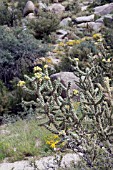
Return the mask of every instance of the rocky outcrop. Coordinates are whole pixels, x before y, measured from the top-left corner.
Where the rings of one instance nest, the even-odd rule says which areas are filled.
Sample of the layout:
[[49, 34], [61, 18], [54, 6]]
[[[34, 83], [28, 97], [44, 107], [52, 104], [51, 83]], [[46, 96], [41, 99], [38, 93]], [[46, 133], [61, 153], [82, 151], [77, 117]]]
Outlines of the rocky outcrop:
[[89, 22], [94, 21], [94, 14], [93, 14], [89, 16], [87, 16], [77, 17], [74, 22], [78, 24], [78, 23]]
[[82, 28], [88, 28], [92, 30], [92, 31], [99, 32], [104, 26], [104, 24], [100, 22], [89, 22], [85, 23], [82, 23], [77, 25], [77, 27]]
[[24, 17], [25, 16], [29, 14], [30, 13], [34, 13], [35, 9], [35, 6], [33, 2], [32, 1], [28, 1], [25, 6], [23, 12]]
[[64, 13], [65, 9], [65, 7], [59, 3], [53, 3], [52, 5], [48, 7], [48, 11], [49, 10], [54, 13], [58, 15], [59, 16], [60, 16]]
[[[49, 157], [44, 157], [38, 160], [35, 160], [37, 161], [30, 159], [32, 160], [26, 161], [28, 160], [24, 161], [20, 161], [12, 163], [4, 163], [0, 164], [0, 170], [36, 170], [34, 169], [41, 170], [54, 170], [52, 169], [58, 170], [58, 166], [57, 161], [55, 163], [55, 156], [47, 156]], [[77, 163], [80, 159], [78, 155], [74, 153], [68, 153], [64, 155], [61, 161], [61, 165], [60, 167], [65, 169], [66, 167], [66, 169], [70, 167], [72, 162], [75, 164], [73, 165], [77, 164]]]
[[104, 16], [104, 20], [102, 21], [104, 21], [104, 25], [110, 28], [113, 28], [113, 15], [111, 14], [107, 14], [109, 15]]
[[71, 18], [70, 17], [66, 17], [68, 18], [64, 18], [60, 23], [60, 26], [65, 27], [65, 26], [69, 26], [69, 22], [71, 22]]
[[107, 14], [111, 14], [109, 13], [113, 12], [113, 3], [109, 3], [111, 4], [107, 4], [100, 6], [94, 8], [94, 13], [97, 15], [102, 16]]
[[[61, 72], [51, 75], [52, 82], [53, 81], [57, 79], [59, 79], [65, 87], [67, 87], [69, 82], [71, 83], [71, 87], [70, 90], [72, 94], [73, 90], [74, 89], [79, 89], [79, 88], [75, 83], [76, 80], [78, 83], [79, 79], [79, 78], [75, 76], [73, 72]], [[65, 98], [66, 97], [66, 93], [67, 92], [63, 91], [62, 96], [63, 97]]]

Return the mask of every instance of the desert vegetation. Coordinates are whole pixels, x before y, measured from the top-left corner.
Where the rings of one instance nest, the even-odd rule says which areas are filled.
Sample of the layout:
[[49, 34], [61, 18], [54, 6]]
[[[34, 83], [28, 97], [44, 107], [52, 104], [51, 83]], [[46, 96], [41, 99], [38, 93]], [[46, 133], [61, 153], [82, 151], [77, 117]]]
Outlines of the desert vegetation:
[[[112, 1], [93, 1], [72, 0], [44, 1], [46, 0], [39, 1], [35, 0], [31, 1], [23, 0], [25, 1], [1, 0], [0, 3], [0, 157], [1, 167], [3, 161], [13, 162], [32, 158], [29, 164], [38, 170], [41, 168], [35, 162], [44, 157], [55, 156], [53, 168], [59, 169], [102, 170], [111, 170], [113, 167], [113, 43], [112, 19], [113, 17], [113, 5]], [[67, 153], [76, 154], [79, 158], [78, 162], [71, 162], [70, 167], [62, 166], [63, 156]], [[51, 164], [46, 162], [45, 168], [51, 168]]]

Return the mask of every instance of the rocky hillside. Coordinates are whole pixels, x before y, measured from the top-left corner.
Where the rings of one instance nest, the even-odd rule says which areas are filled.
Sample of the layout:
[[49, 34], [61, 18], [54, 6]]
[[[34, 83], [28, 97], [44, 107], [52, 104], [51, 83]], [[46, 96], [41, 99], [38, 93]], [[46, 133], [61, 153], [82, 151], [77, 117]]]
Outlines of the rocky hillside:
[[[99, 170], [104, 169], [111, 170], [113, 167], [113, 0], [34, 0], [30, 1], [24, 0], [0, 0], [0, 131], [1, 135], [0, 140], [0, 170], [33, 170], [37, 169], [41, 170], [80, 169], [84, 169]], [[24, 127], [15, 125], [20, 119], [27, 120]], [[10, 123], [17, 127], [16, 131], [10, 130]], [[36, 122], [29, 124], [28, 122], [32, 117]], [[41, 129], [43, 125], [48, 130], [45, 132]], [[9, 161], [18, 161], [10, 164]], [[50, 136], [49, 140], [46, 135]], [[38, 127], [34, 125], [38, 123]], [[37, 127], [38, 132], [35, 131]], [[25, 141], [25, 148], [23, 144]], [[22, 133], [22, 127], [24, 130]]]

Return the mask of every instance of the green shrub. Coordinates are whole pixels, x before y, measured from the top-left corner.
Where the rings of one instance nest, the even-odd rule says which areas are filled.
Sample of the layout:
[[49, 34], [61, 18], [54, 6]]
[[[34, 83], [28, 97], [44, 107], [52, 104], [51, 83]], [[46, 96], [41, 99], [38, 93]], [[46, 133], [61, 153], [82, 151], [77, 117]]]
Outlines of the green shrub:
[[36, 19], [31, 21], [31, 20], [29, 21], [28, 26], [32, 31], [34, 36], [38, 39], [40, 39], [48, 37], [48, 35], [49, 35], [53, 32], [57, 30], [59, 26], [59, 22], [60, 22], [56, 15], [50, 12], [41, 12], [43, 11], [39, 12], [39, 13]]
[[35, 59], [40, 56], [44, 56], [48, 49], [46, 44], [42, 44], [42, 42], [37, 40], [26, 30], [22, 30], [22, 28], [14, 29], [14, 30], [7, 27], [2, 27], [1, 25], [0, 30], [0, 79], [2, 79], [6, 84], [14, 77], [21, 77], [24, 72], [25, 74], [26, 69], [28, 69], [33, 66]]
[[10, 5], [7, 1], [3, 1], [3, 4], [1, 1], [0, 6], [0, 25], [6, 25], [12, 27], [18, 25], [20, 23], [20, 19], [22, 16], [22, 14], [20, 10], [18, 8], [17, 10], [16, 3], [10, 3]]
[[2, 114], [4, 113], [8, 113], [10, 106], [11, 102], [12, 104], [13, 97], [13, 95], [12, 97], [8, 90], [4, 85], [1, 80], [0, 82], [0, 116], [4, 115]]

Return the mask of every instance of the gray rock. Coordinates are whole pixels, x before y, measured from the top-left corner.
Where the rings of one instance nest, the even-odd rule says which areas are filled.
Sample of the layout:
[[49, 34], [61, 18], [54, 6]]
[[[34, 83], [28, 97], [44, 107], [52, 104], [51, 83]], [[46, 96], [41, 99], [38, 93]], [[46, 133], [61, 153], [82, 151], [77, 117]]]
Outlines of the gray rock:
[[96, 15], [93, 14], [89, 16], [87, 16], [77, 17], [75, 20], [76, 24], [77, 23], [89, 22], [94, 21], [94, 16]]
[[108, 14], [111, 14], [109, 13], [113, 12], [113, 3], [108, 3], [110, 4], [107, 4], [100, 6], [94, 8], [94, 14], [101, 16]]
[[32, 1], [28, 1], [25, 6], [23, 12], [24, 17], [25, 16], [29, 14], [30, 13], [34, 13], [35, 7], [34, 3]]
[[48, 7], [48, 11], [49, 10], [56, 14], [60, 16], [61, 15], [62, 15], [65, 10], [65, 7], [59, 3], [53, 3], [52, 5]]
[[[47, 156], [49, 157], [44, 157], [38, 160], [34, 161], [35, 165], [35, 166], [30, 164], [30, 161], [20, 161], [12, 163], [1, 163], [0, 166], [0, 170], [32, 170], [36, 169], [41, 170], [54, 170], [52, 169], [56, 170], [58, 169], [58, 165], [56, 160], [55, 162], [55, 157], [53, 156]], [[78, 164], [77, 163], [80, 159], [78, 155], [74, 153], [68, 153], [64, 155], [61, 161], [61, 168], [67, 168], [65, 167], [69, 168], [70, 167], [72, 162], [74, 162], [74, 164]], [[58, 155], [58, 159], [60, 158]]]
[[41, 1], [38, 3], [39, 9], [47, 9], [47, 5], [44, 3], [42, 3]]
[[28, 19], [36, 19], [36, 15], [35, 17], [34, 13], [30, 13], [25, 17]]
[[81, 28], [85, 28], [89, 27], [89, 29], [94, 30], [92, 31], [99, 32], [104, 26], [104, 24], [99, 22], [89, 22], [85, 23], [82, 23], [77, 25], [77, 27]]
[[113, 28], [113, 15], [111, 14], [107, 14], [109, 15], [104, 16], [104, 25], [110, 28]]
[[60, 26], [63, 26], [64, 27], [69, 25], [69, 22], [71, 22], [71, 18], [69, 17], [64, 19], [60, 22]]
[[68, 35], [68, 32], [65, 30], [59, 29], [61, 30], [57, 30], [56, 32], [58, 40], [62, 40], [64, 38], [66, 37], [64, 36]]
[[[73, 90], [74, 89], [79, 89], [79, 88], [75, 83], [76, 80], [78, 83], [79, 79], [79, 78], [75, 76], [73, 72], [60, 72], [52, 75], [51, 74], [51, 78], [54, 82], [54, 80], [58, 79], [62, 82], [65, 87], [67, 87], [69, 82], [71, 83], [71, 87], [70, 90], [72, 94]], [[66, 95], [65, 90], [64, 92], [63, 90], [62, 97], [64, 97], [65, 99]]]

